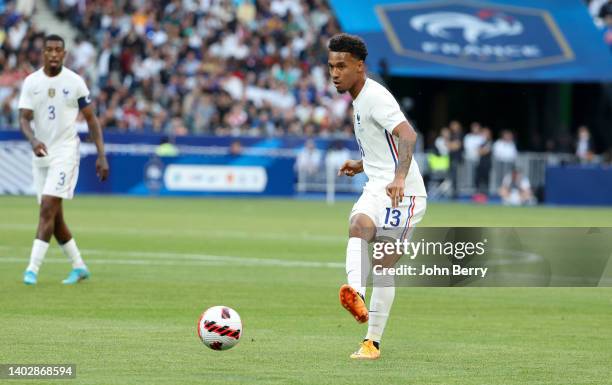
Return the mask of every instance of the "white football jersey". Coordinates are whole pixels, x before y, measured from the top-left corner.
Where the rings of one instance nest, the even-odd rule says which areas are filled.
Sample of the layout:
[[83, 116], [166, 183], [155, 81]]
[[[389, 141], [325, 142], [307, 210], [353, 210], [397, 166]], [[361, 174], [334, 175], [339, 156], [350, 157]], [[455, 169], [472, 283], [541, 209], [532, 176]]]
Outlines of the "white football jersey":
[[[359, 145], [363, 162], [364, 171], [371, 183], [385, 186], [393, 180], [398, 162], [397, 139], [393, 137], [392, 132], [395, 127], [406, 120], [397, 102], [391, 93], [383, 86], [374, 80], [367, 78], [361, 91], [353, 102], [354, 116], [354, 127], [355, 135]], [[425, 187], [416, 161], [412, 159], [405, 185], [405, 196], [427, 196]]]
[[50, 77], [45, 74], [42, 68], [26, 77], [23, 83], [18, 106], [19, 109], [29, 109], [33, 111], [34, 133], [36, 138], [45, 144], [48, 150], [48, 157], [34, 158], [40, 162], [47, 161], [58, 156], [73, 156], [78, 149], [79, 141], [75, 124], [79, 111], [79, 98], [83, 106], [90, 103], [89, 90], [84, 81], [79, 75], [63, 66], [61, 72], [54, 77]]

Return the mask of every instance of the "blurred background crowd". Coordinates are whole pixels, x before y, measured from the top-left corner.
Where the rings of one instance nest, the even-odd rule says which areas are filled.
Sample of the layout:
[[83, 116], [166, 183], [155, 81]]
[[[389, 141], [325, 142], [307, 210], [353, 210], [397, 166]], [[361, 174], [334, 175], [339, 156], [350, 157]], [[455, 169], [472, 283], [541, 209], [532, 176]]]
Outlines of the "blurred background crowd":
[[[330, 36], [341, 30], [326, 0], [48, 0], [47, 5], [60, 19], [68, 22], [79, 31], [70, 45], [65, 65], [82, 75], [90, 86], [102, 124], [109, 131], [162, 133], [174, 136], [192, 134], [244, 136], [268, 136], [301, 135], [309, 137], [351, 138], [350, 97], [338, 94], [327, 80], [326, 43]], [[44, 35], [30, 19], [36, 2], [31, 0], [0, 1], [0, 108], [0, 128], [17, 128], [17, 102], [20, 80], [42, 65], [40, 52]], [[612, 48], [612, 0], [591, 0], [586, 2], [597, 26], [603, 31], [605, 40]], [[572, 139], [568, 137], [560, 150], [569, 151]], [[504, 136], [493, 127], [492, 137]], [[435, 148], [430, 134], [427, 146]]]
[[[326, 0], [47, 0], [44, 7], [56, 18], [68, 24], [77, 33], [67, 38], [68, 52], [65, 65], [83, 76], [89, 85], [100, 121], [107, 132], [158, 133], [172, 138], [187, 135], [331, 138], [352, 139], [351, 100], [349, 95], [339, 95], [328, 80], [326, 44], [329, 38], [341, 29]], [[490, 189], [491, 168], [496, 164], [504, 165], [495, 186], [503, 186], [503, 176], [514, 170], [519, 152], [514, 131], [475, 122], [461, 122], [454, 120], [445, 127], [427, 127], [420, 149], [429, 150], [428, 166], [435, 171], [437, 166], [450, 182], [449, 195], [456, 195], [460, 168], [467, 169], [462, 176], [472, 180], [474, 193], [484, 193]], [[44, 35], [32, 18], [34, 7], [42, 4], [32, 0], [0, 1], [0, 129], [19, 129], [17, 104], [21, 80], [42, 65], [41, 51]], [[595, 153], [589, 127], [572, 127], [573, 135], [550, 139], [540, 148], [520, 148], [520, 150], [573, 154], [573, 160], [580, 163], [612, 162], [612, 150]], [[584, 0], [605, 42], [612, 48], [612, 0]], [[314, 174], [321, 166], [321, 156], [310, 141], [297, 165]], [[87, 125], [80, 120], [79, 130], [86, 131]]]
[[[86, 78], [91, 89], [102, 124], [110, 130], [165, 133], [172, 135], [192, 134], [266, 136], [294, 135], [347, 137], [351, 135], [352, 125], [347, 109], [351, 99], [336, 93], [327, 80], [326, 45], [328, 38], [339, 31], [337, 23], [325, 0], [221, 1], [86, 1], [53, 0], [48, 3], [59, 17], [69, 21], [79, 32], [69, 50], [66, 65]], [[18, 94], [18, 80], [41, 65], [40, 50], [43, 36], [15, 2], [5, 2], [3, 14], [4, 36], [0, 61], [2, 75], [0, 100], [3, 107], [0, 125], [16, 127], [16, 98]]]

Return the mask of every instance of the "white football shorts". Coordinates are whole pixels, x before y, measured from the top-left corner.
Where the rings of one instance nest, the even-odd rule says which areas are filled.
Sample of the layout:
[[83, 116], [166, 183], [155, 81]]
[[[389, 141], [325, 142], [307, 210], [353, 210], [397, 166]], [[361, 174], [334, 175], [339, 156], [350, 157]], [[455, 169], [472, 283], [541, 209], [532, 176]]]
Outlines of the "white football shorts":
[[358, 214], [364, 214], [371, 218], [378, 229], [377, 236], [385, 235], [397, 239], [403, 240], [409, 238], [411, 232], [410, 229], [416, 226], [423, 219], [426, 209], [426, 196], [404, 196], [403, 201], [394, 209], [391, 204], [391, 199], [386, 195], [385, 185], [377, 184], [376, 185], [366, 184], [363, 193], [353, 207], [349, 219]]
[[42, 195], [47, 195], [59, 197], [65, 199], [72, 199], [74, 194], [78, 178], [80, 158], [72, 156], [73, 157], [56, 157], [50, 161], [46, 166], [38, 165], [33, 161], [33, 174], [34, 186], [37, 193], [37, 199], [39, 204], [41, 203]]

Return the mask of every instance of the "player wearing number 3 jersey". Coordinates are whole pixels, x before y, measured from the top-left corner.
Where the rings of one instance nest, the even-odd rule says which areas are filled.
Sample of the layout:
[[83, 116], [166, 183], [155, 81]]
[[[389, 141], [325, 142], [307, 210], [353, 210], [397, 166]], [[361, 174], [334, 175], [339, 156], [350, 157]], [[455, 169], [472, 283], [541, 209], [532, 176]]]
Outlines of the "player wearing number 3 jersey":
[[389, 91], [380, 84], [366, 76], [365, 61], [367, 50], [364, 42], [358, 37], [345, 34], [333, 36], [328, 45], [328, 65], [331, 78], [338, 92], [349, 92], [353, 100], [354, 124], [355, 135], [360, 148], [362, 159], [345, 161], [338, 174], [351, 176], [364, 171], [368, 179], [361, 196], [354, 206], [350, 216], [349, 238], [346, 254], [346, 268], [348, 284], [341, 287], [339, 295], [341, 304], [361, 323], [368, 322], [368, 332], [358, 351], [350, 356], [355, 359], [377, 359], [380, 355], [380, 342], [395, 295], [395, 289], [392, 277], [384, 277], [374, 283], [369, 310], [365, 306], [365, 278], [368, 273], [361, 268], [370, 263], [362, 260], [362, 251], [366, 260], [367, 244], [378, 236], [391, 234], [394, 238], [407, 239], [410, 235], [411, 230], [423, 217], [426, 207], [426, 190], [417, 164], [412, 159], [417, 134], [401, 112], [399, 105]]
[[23, 83], [18, 106], [20, 113], [20, 128], [30, 143], [34, 154], [33, 161], [33, 171], [34, 183], [40, 208], [38, 229], [32, 248], [29, 264], [24, 275], [24, 283], [31, 285], [37, 283], [39, 269], [46, 254], [51, 236], [55, 237], [65, 253], [72, 262], [73, 269], [63, 283], [72, 284], [89, 277], [89, 272], [82, 259], [78, 248], [64, 220], [62, 204], [62, 199], [72, 199], [78, 178], [80, 154], [79, 149], [79, 138], [76, 131], [75, 122], [80, 111], [87, 121], [91, 136], [97, 148], [98, 156], [96, 163], [96, 171], [101, 181], [108, 177], [109, 167], [105, 156], [101, 129], [92, 107], [88, 88], [80, 76], [63, 66], [65, 47], [63, 39], [56, 35], [48, 35], [44, 41], [43, 54], [44, 64], [42, 68], [26, 77]]

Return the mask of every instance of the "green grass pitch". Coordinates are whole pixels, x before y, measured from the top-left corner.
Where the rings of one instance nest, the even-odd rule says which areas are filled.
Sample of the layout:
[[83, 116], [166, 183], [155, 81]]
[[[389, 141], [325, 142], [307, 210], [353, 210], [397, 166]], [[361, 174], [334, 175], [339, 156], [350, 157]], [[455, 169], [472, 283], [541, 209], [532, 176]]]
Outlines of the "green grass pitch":
[[[71, 268], [54, 242], [35, 287], [26, 287], [21, 283], [37, 221], [37, 208], [34, 198], [0, 197], [0, 363], [77, 363], [77, 379], [62, 382], [30, 380], [22, 383], [109, 384], [388, 384], [610, 384], [612, 356], [612, 288], [399, 288], [383, 342], [381, 359], [375, 362], [353, 362], [348, 358], [366, 332], [337, 303], [337, 288], [345, 281], [344, 260], [347, 218], [352, 202], [342, 202], [330, 207], [323, 202], [282, 200], [218, 199], [148, 199], [80, 196], [65, 204], [66, 217], [93, 275], [91, 280], [74, 287], [63, 287], [60, 282]], [[511, 208], [492, 206], [430, 204], [423, 226], [612, 226], [612, 209]], [[203, 309], [220, 303], [235, 308], [244, 320], [244, 335], [236, 348], [222, 352], [209, 350], [197, 339], [196, 322]]]

